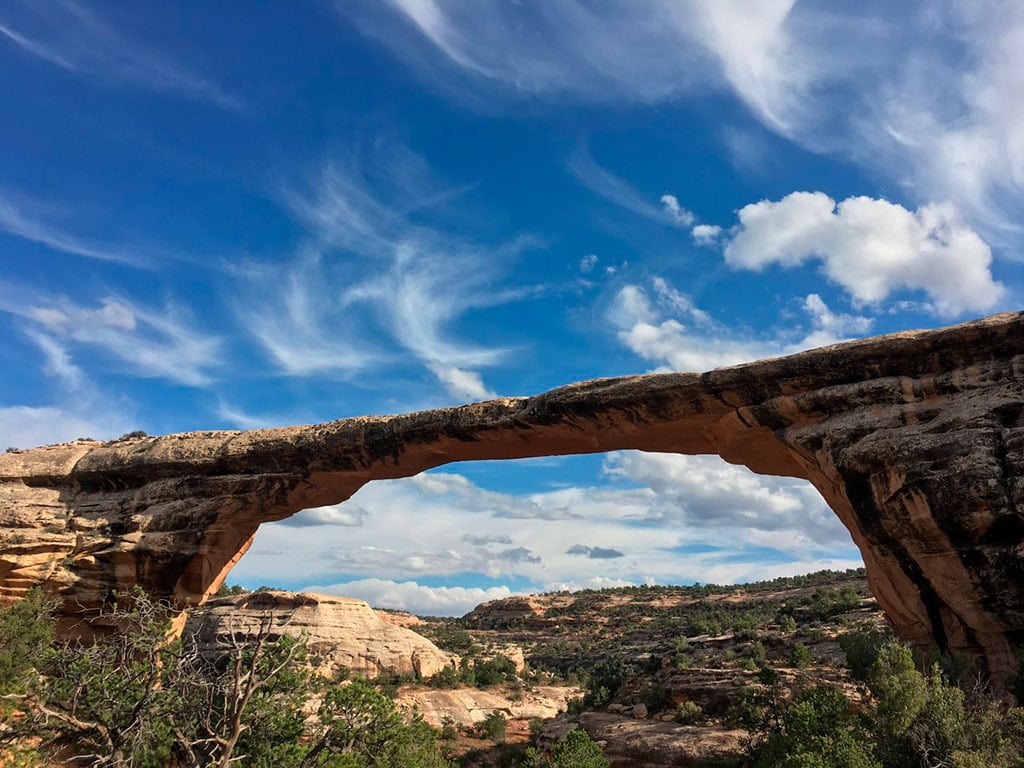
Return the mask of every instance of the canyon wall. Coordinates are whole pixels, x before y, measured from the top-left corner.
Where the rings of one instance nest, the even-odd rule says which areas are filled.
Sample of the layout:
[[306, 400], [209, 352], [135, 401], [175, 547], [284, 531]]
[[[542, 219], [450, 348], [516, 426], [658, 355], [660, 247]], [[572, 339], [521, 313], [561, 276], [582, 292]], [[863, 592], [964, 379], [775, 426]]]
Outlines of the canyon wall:
[[215, 431], [129, 439], [103, 444], [87, 440], [0, 455], [0, 601], [11, 602], [38, 584], [62, 600], [62, 616], [70, 631], [108, 601], [113, 591], [136, 584], [183, 607], [201, 602], [218, 588], [263, 522], [283, 519], [304, 508], [341, 502], [370, 480], [408, 476], [449, 462], [602, 452], [623, 449], [717, 455], [758, 473], [808, 478], [850, 531], [865, 560], [871, 588], [902, 638], [973, 656], [996, 680], [1005, 677], [1024, 638], [1024, 449], [1024, 313], [1009, 313], [949, 328], [877, 337], [704, 373], [651, 374], [577, 383], [531, 397], [512, 398], [404, 415], [345, 419], [318, 425], [247, 431]]

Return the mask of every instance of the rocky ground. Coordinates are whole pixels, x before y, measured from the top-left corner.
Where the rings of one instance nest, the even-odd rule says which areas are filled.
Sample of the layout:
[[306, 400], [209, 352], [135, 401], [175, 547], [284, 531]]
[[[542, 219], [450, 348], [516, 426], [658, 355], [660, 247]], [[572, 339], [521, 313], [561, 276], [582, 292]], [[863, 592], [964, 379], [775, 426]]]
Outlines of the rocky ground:
[[[414, 628], [448, 651], [471, 656], [499, 643], [513, 642], [522, 649], [528, 670], [580, 683], [587, 702], [570, 704], [567, 711], [534, 726], [532, 740], [548, 748], [571, 728], [582, 727], [600, 744], [614, 768], [661, 768], [739, 765], [749, 733], [739, 725], [744, 698], [760, 686], [758, 670], [767, 666], [778, 672], [780, 694], [825, 681], [843, 686], [854, 700], [860, 693], [848, 680], [837, 637], [855, 629], [882, 627], [884, 621], [861, 572], [826, 573], [737, 587], [650, 587], [515, 597], [484, 604], [460, 619], [428, 620]], [[462, 747], [474, 749], [465, 765], [499, 765], [504, 749], [492, 743], [489, 749], [463, 743]], [[521, 723], [509, 730], [512, 743], [527, 741]], [[401, 697], [422, 695], [403, 687]], [[605, 694], [594, 695], [603, 682]]]
[[862, 571], [827, 572], [741, 586], [645, 587], [514, 597], [484, 604], [460, 619], [419, 618], [407, 613], [374, 610], [360, 600], [268, 590], [219, 597], [191, 617], [186, 628], [210, 654], [239, 633], [254, 634], [271, 615], [274, 631], [305, 636], [319, 672], [336, 681], [357, 674], [376, 679], [404, 709], [417, 712], [442, 732], [446, 753], [466, 768], [516, 765], [514, 757], [530, 744], [549, 749], [572, 728], [583, 728], [600, 745], [614, 768], [654, 768], [739, 765], [749, 734], [743, 726], [743, 709], [753, 692], [764, 690], [762, 668], [774, 669], [779, 697], [823, 681], [844, 687], [852, 700], [861, 695], [846, 675], [838, 639], [845, 632], [884, 625]]

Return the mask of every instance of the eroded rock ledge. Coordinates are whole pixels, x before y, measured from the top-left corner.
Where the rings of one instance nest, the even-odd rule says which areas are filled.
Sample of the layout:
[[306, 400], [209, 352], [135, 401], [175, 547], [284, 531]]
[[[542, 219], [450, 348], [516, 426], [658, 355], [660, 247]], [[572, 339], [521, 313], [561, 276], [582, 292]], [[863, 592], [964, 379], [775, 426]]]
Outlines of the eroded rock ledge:
[[301, 509], [343, 501], [369, 480], [409, 476], [447, 462], [599, 452], [624, 449], [717, 455], [761, 473], [810, 479], [849, 530], [864, 557], [871, 587], [898, 632], [907, 639], [973, 655], [998, 680], [1014, 665], [1014, 648], [1024, 643], [1024, 450], [1024, 313], [1008, 313], [949, 328], [879, 337], [709, 372], [634, 376], [577, 383], [529, 398], [513, 398], [398, 416], [352, 418], [318, 425], [249, 431], [197, 432], [113, 443], [78, 442], [0, 455], [0, 600], [11, 602], [36, 584], [62, 597], [68, 621], [105, 603], [112, 591], [137, 584], [182, 606], [200, 603], [220, 585], [262, 522], [283, 519]]

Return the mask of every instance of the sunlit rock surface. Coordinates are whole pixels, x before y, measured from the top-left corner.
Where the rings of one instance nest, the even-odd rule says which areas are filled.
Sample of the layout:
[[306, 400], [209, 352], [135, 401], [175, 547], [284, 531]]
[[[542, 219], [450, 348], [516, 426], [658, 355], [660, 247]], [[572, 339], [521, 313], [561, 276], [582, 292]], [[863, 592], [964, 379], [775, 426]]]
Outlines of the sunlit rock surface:
[[36, 584], [61, 597], [68, 623], [105, 604], [114, 590], [137, 584], [182, 606], [201, 602], [218, 588], [262, 522], [283, 519], [304, 508], [339, 503], [373, 479], [405, 477], [448, 462], [601, 452], [622, 449], [717, 455], [757, 472], [806, 478], [815, 485], [860, 546], [874, 594], [901, 637], [974, 656], [998, 680], [1014, 666], [1014, 649], [1024, 641], [1024, 470], [1024, 313], [1009, 313], [941, 330], [894, 334], [704, 373], [652, 374], [572, 384], [543, 394], [397, 416], [353, 418], [318, 425], [264, 430], [200, 432], [106, 443], [80, 442], [0, 455], [0, 600], [12, 601]]

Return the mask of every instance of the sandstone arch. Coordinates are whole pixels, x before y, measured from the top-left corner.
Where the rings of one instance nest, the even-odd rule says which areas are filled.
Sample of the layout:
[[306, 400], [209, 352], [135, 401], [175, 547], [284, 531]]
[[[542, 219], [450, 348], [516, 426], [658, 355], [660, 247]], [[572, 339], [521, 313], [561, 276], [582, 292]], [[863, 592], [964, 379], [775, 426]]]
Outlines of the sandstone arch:
[[972, 655], [997, 679], [1006, 677], [1024, 632], [1024, 313], [1008, 313], [945, 329], [879, 337], [709, 372], [648, 375], [580, 382], [529, 398], [513, 398], [399, 416], [353, 418], [312, 426], [247, 431], [200, 432], [103, 444], [80, 442], [0, 455], [0, 600], [11, 601], [39, 583], [62, 597], [68, 620], [103, 603], [114, 589], [138, 584], [183, 606], [198, 603], [219, 586], [262, 522], [282, 519], [301, 509], [343, 501], [369, 480], [408, 476], [448, 462], [637, 449], [691, 454], [712, 453], [761, 473], [810, 479], [850, 531], [864, 558], [872, 589], [901, 637]]

